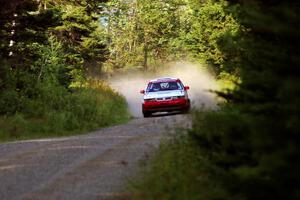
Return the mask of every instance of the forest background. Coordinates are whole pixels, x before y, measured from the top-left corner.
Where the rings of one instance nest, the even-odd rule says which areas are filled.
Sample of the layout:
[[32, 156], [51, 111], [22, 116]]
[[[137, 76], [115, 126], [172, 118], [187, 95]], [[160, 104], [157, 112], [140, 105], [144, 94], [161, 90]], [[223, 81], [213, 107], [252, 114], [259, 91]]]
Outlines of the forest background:
[[[299, 57], [297, 53], [300, 32], [299, 15], [299, 2], [275, 0], [271, 1], [255, 0], [250, 2], [241, 0], [162, 0], [158, 1], [144, 0], [127, 1], [65, 0], [15, 0], [7, 1], [1, 0], [0, 17], [0, 140], [9, 140], [57, 135], [74, 134], [125, 121], [129, 119], [124, 98], [109, 88], [99, 77], [104, 77], [105, 73], [134, 68], [146, 70], [154, 70], [163, 63], [176, 60], [197, 62], [208, 65], [219, 79], [229, 79], [234, 86], [229, 89], [215, 92], [227, 101], [217, 110], [208, 112], [198, 111], [193, 112], [193, 126], [188, 135], [177, 138], [162, 146], [143, 175], [143, 181], [137, 181], [133, 194], [138, 198], [189, 199], [300, 199], [300, 194], [298, 188], [300, 175], [299, 148], [299, 118], [300, 100]], [[117, 105], [119, 110], [114, 109]]]

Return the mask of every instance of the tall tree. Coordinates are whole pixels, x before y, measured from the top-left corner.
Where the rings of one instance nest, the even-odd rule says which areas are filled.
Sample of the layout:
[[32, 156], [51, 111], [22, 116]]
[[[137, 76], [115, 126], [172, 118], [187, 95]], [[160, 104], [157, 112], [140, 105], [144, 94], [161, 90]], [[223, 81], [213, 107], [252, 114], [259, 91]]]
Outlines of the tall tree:
[[[230, 46], [219, 44], [219, 49], [225, 54], [233, 52], [236, 57], [236, 64], [240, 71], [241, 81], [236, 89], [230, 93], [224, 95], [230, 103], [226, 108], [219, 112], [212, 113], [200, 120], [194, 132], [194, 136], [198, 140], [200, 148], [204, 151], [214, 167], [220, 168], [224, 175], [216, 178], [224, 186], [234, 199], [299, 199], [300, 195], [298, 187], [300, 178], [299, 170], [300, 166], [299, 158], [300, 154], [298, 146], [300, 141], [299, 132], [299, 126], [300, 120], [299, 116], [300, 100], [299, 96], [300, 88], [300, 61], [297, 51], [300, 32], [299, 22], [300, 16], [299, 4], [292, 1], [254, 1], [250, 3], [242, 0], [238, 3], [239, 12], [233, 9], [226, 9], [226, 12], [233, 12], [238, 22], [247, 29], [239, 31], [238, 35], [226, 35], [228, 41], [236, 42]], [[225, 64], [232, 61], [224, 60]], [[232, 4], [236, 6], [236, 0]]]
[[[100, 68], [102, 63], [105, 59], [106, 46], [104, 44], [104, 36], [99, 28], [98, 5], [99, 1], [83, 1], [27, 0], [25, 1], [12, 1], [4, 6], [5, 10], [1, 8], [1, 27], [5, 27], [0, 32], [0, 47], [1, 51], [0, 55], [1, 69], [0, 80], [1, 98], [13, 94], [21, 99], [21, 96], [32, 98], [38, 96], [37, 83], [41, 83], [45, 80], [53, 80], [45, 76], [55, 76], [59, 77], [59, 82], [53, 82], [53, 84], [60, 84], [65, 87], [69, 87], [71, 83], [84, 79], [87, 68]], [[53, 52], [48, 55], [58, 56], [53, 50], [60, 52], [66, 56], [59, 62], [60, 70], [51, 70], [53, 65], [58, 62], [46, 56], [45, 52]], [[63, 43], [61, 47], [57, 48], [53, 46], [61, 46], [57, 43]], [[16, 106], [20, 103], [15, 102]], [[54, 35], [57, 39], [53, 38]]]
[[111, 54], [110, 61], [116, 66], [122, 67], [128, 64], [143, 65], [146, 69], [147, 67], [149, 60], [167, 60], [173, 53], [171, 49], [175, 48], [174, 41], [178, 38], [180, 29], [180, 16], [184, 3], [182, 0], [154, 1], [138, 1], [113, 1], [106, 4], [108, 21], [108, 36], [110, 39], [110, 46]]

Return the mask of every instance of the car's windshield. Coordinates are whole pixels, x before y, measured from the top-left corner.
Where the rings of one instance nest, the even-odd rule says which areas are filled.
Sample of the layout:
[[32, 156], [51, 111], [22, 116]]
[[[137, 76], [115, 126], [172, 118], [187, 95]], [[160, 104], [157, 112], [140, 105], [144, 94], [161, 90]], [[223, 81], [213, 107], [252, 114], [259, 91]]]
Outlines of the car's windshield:
[[159, 82], [149, 83], [148, 87], [147, 88], [147, 92], [154, 92], [170, 90], [179, 90], [183, 89], [182, 85], [178, 82], [174, 82], [176, 81], [172, 82]]

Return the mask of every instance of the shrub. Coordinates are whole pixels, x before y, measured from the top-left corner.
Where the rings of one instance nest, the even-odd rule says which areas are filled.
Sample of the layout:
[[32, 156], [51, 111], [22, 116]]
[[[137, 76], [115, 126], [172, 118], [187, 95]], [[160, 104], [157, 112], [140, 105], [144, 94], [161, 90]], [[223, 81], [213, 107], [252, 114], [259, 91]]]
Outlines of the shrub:
[[88, 131], [107, 126], [123, 122], [129, 119], [129, 115], [127, 109], [127, 105], [125, 99], [111, 89], [104, 82], [95, 86], [88, 85], [85, 87], [79, 88], [75, 88], [70, 91], [60, 86], [38, 85], [39, 94], [37, 98], [22, 98], [22, 112], [11, 114], [7, 117], [3, 116], [0, 119], [0, 127], [2, 128], [0, 132], [0, 140], [8, 140], [30, 138], [54, 136], [66, 135]]
[[170, 140], [164, 141], [160, 146], [157, 152], [147, 161], [147, 165], [143, 167], [141, 173], [135, 180], [131, 182], [129, 187], [130, 189], [132, 199], [143, 199], [147, 200], [153, 199], [176, 200], [192, 200], [201, 199], [205, 200], [212, 199], [230, 199], [220, 183], [216, 181], [216, 177], [220, 176], [220, 173], [223, 177], [222, 171], [210, 164], [205, 154], [201, 153], [198, 145], [192, 138], [185, 134], [176, 133], [180, 135], [175, 136]]

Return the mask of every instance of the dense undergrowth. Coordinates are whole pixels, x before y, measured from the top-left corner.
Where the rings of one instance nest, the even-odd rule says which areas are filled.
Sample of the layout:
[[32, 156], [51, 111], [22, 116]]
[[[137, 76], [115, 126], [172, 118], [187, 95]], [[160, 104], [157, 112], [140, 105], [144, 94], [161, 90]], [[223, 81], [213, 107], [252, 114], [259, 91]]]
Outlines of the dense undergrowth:
[[[13, 109], [17, 110], [12, 114], [0, 115], [0, 141], [4, 141], [20, 139], [38, 138], [54, 136], [60, 136], [76, 134], [119, 123], [129, 120], [129, 114], [127, 108], [127, 104], [124, 98], [109, 87], [106, 83], [92, 82], [83, 87], [68, 90], [60, 86], [54, 87], [48, 87], [42, 85], [35, 90], [39, 96], [32, 98], [27, 98], [23, 97], [19, 98], [17, 93], [13, 91], [2, 93], [0, 102], [2, 108]], [[10, 97], [15, 95], [15, 99]], [[15, 105], [20, 107], [16, 109]], [[15, 102], [12, 103], [12, 98]]]
[[199, 145], [188, 135], [182, 135], [180, 132], [170, 140], [163, 141], [157, 151], [150, 159], [146, 161], [146, 165], [142, 165], [140, 173], [129, 185], [129, 191], [133, 200], [137, 200], [141, 199], [150, 200], [158, 199], [171, 200], [222, 199], [227, 199], [228, 195], [217, 178], [223, 172], [213, 166], [204, 153], [200, 151]]

